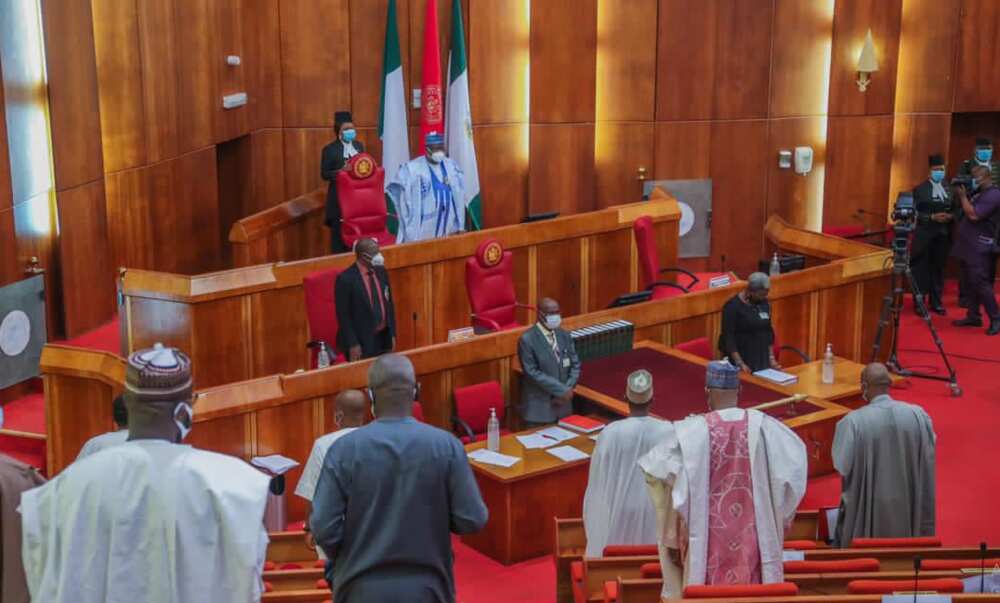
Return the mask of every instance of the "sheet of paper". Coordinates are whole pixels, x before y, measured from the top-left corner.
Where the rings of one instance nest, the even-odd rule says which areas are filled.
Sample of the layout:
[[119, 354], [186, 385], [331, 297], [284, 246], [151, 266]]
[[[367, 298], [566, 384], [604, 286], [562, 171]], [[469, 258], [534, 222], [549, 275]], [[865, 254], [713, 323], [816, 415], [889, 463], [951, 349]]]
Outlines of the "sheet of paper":
[[510, 467], [520, 461], [520, 458], [495, 452], [483, 448], [474, 451], [468, 454], [469, 458], [481, 463], [504, 467]]
[[783, 561], [804, 561], [805, 557], [804, 555], [804, 551], [796, 550], [783, 550]]
[[964, 592], [969, 593], [1000, 593], [1000, 574], [992, 573], [990, 567], [987, 566], [985, 575], [976, 575], [963, 579], [964, 588]]
[[552, 426], [540, 430], [534, 433], [553, 439], [558, 442], [562, 442], [576, 438], [578, 434], [557, 426]]
[[298, 466], [299, 463], [290, 458], [275, 454], [266, 456], [254, 457], [251, 461], [251, 465], [264, 469], [274, 475], [281, 475], [293, 468]]
[[518, 441], [527, 449], [533, 449], [546, 448], [558, 444], [558, 441], [544, 436], [537, 433], [515, 436]]
[[902, 594], [898, 595], [883, 595], [882, 599], [882, 603], [914, 603], [915, 600], [918, 603], [952, 603], [952, 597], [949, 595], [927, 594], [918, 594], [915, 598], [913, 594]]
[[550, 448], [545, 451], [551, 454], [567, 462], [585, 459], [589, 458], [589, 455], [572, 446], [557, 446], [559, 447]]

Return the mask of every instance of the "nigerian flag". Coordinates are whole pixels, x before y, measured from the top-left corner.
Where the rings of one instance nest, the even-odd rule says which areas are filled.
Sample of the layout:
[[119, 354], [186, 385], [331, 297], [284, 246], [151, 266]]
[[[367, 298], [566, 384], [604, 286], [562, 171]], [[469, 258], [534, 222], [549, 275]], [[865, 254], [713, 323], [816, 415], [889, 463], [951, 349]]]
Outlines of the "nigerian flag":
[[469, 95], [468, 74], [461, 7], [460, 0], [453, 0], [452, 21], [451, 51], [449, 55], [448, 84], [446, 99], [446, 114], [445, 131], [448, 156], [464, 171], [465, 195], [464, 203], [468, 210], [468, 214], [472, 224], [467, 230], [478, 230], [482, 228], [482, 213], [478, 172], [473, 136]]
[[[385, 173], [385, 188], [394, 179], [399, 168], [410, 159], [409, 154], [406, 101], [404, 88], [397, 21], [396, 0], [389, 0], [387, 14], [383, 67], [383, 78], [378, 130], [378, 135], [383, 144], [382, 163]], [[391, 200], [387, 197], [390, 213], [395, 213]]]

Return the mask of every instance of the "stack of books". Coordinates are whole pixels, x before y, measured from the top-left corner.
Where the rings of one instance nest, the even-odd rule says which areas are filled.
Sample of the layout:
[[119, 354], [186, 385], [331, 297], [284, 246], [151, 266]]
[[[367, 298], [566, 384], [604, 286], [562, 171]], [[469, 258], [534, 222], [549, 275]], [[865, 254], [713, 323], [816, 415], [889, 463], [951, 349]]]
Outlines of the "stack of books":
[[577, 353], [582, 362], [612, 356], [631, 350], [633, 346], [635, 328], [633, 323], [623, 320], [617, 320], [609, 322], [596, 324], [577, 329], [571, 332]]

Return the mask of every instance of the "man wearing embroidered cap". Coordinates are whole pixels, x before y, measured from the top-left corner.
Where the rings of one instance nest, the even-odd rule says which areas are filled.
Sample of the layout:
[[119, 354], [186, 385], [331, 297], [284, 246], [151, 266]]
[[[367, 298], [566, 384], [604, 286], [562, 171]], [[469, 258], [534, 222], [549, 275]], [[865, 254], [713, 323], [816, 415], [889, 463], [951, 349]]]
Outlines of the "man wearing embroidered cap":
[[395, 177], [387, 186], [386, 191], [395, 206], [398, 217], [397, 242], [401, 243], [442, 237], [465, 230], [466, 208], [465, 203], [464, 174], [457, 164], [445, 155], [444, 138], [440, 132], [429, 132], [425, 138], [426, 154], [413, 159], [399, 168]]
[[261, 575], [268, 540], [263, 523], [269, 479], [242, 461], [230, 456], [199, 450], [180, 443], [193, 427], [191, 362], [181, 351], [159, 345], [132, 354], [128, 360], [124, 395], [128, 411], [129, 439], [123, 444], [97, 452], [71, 465], [49, 483], [22, 495], [23, 559], [32, 600], [58, 603], [219, 601], [237, 603], [259, 601], [262, 588]]
[[653, 377], [647, 370], [638, 370], [629, 375], [625, 394], [629, 405], [629, 417], [609, 424], [600, 434], [591, 459], [588, 483], [583, 505], [583, 516], [587, 539], [586, 556], [591, 557], [602, 556], [605, 545], [623, 544], [628, 545], [655, 543], [657, 533], [656, 514], [647, 494], [643, 475], [637, 464], [638, 460], [656, 445], [674, 438], [672, 423], [648, 415], [649, 404], [653, 398]]
[[674, 423], [676, 437], [655, 447], [640, 461], [659, 520], [659, 544], [665, 597], [679, 598], [685, 585], [770, 583], [783, 582], [782, 550], [785, 530], [790, 524], [806, 487], [807, 461], [804, 443], [783, 423], [759, 411], [739, 409], [739, 369], [726, 360], [709, 362], [705, 382], [710, 412]]

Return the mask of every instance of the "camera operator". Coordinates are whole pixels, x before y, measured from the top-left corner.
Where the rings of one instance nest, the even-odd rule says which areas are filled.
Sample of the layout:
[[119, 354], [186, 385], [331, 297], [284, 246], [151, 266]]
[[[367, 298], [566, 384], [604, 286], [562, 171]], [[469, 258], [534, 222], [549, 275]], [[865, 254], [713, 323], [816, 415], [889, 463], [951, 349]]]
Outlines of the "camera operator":
[[983, 306], [991, 322], [985, 334], [992, 335], [1000, 334], [1000, 313], [993, 290], [993, 283], [989, 279], [989, 264], [993, 261], [1000, 222], [1000, 189], [994, 186], [990, 167], [976, 164], [972, 169], [972, 191], [974, 195], [971, 202], [964, 187], [957, 187], [956, 193], [961, 205], [964, 217], [957, 230], [956, 242], [953, 254], [961, 261], [962, 274], [968, 288], [969, 302], [966, 318], [953, 322], [955, 326], [980, 327], [983, 323], [978, 307]]
[[[962, 162], [958, 174], [960, 178], [971, 178], [972, 168], [978, 165], [989, 167], [994, 186], [1000, 187], [1000, 164], [993, 157], [993, 145], [991, 139], [981, 136], [976, 139], [972, 157]], [[959, 278], [959, 305], [967, 309], [970, 305], [970, 288], [963, 277]], [[995, 253], [989, 267], [989, 279], [991, 283], [995, 281], [996, 265], [997, 257]], [[959, 222], [962, 219], [960, 215]]]
[[934, 154], [929, 157], [929, 178], [912, 190], [917, 216], [917, 224], [911, 246], [911, 266], [914, 279], [921, 294], [925, 295], [927, 308], [940, 315], [947, 314], [942, 302], [945, 269], [951, 246], [951, 223], [954, 217], [954, 203], [952, 197], [945, 188], [945, 162], [942, 155]]

